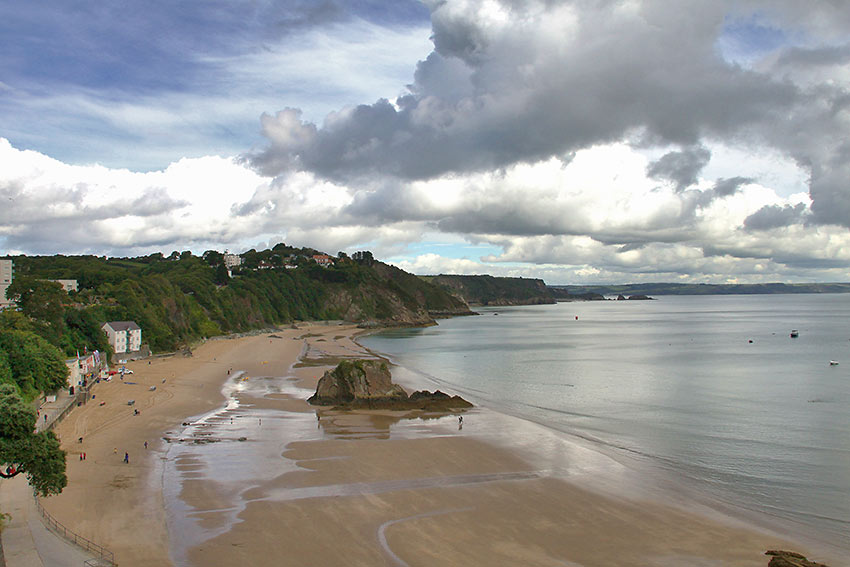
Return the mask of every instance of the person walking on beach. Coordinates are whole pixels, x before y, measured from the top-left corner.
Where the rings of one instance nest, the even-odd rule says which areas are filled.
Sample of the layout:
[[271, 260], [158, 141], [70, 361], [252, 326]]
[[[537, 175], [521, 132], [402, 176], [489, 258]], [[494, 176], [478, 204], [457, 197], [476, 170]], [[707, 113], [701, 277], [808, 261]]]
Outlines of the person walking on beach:
[[128, 452], [125, 452], [125, 454], [123, 462], [128, 464], [129, 462], [129, 456]]
[[148, 443], [146, 440], [144, 443], [144, 448], [147, 449], [148, 447]]

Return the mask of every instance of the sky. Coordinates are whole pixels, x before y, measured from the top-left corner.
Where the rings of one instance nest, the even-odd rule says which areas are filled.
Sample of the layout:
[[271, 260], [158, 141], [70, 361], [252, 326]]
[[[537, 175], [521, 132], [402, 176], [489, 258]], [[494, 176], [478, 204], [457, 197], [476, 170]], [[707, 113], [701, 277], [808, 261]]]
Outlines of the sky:
[[34, 0], [0, 5], [0, 254], [85, 254], [134, 257], [155, 252], [264, 249], [280, 242], [336, 253], [369, 250], [380, 259], [417, 274], [453, 273], [542, 278], [549, 284], [672, 282], [727, 283], [850, 281], [850, 11], [841, 0], [708, 0], [686, 3], [670, 0], [292, 0], [240, 0], [115, 2]]

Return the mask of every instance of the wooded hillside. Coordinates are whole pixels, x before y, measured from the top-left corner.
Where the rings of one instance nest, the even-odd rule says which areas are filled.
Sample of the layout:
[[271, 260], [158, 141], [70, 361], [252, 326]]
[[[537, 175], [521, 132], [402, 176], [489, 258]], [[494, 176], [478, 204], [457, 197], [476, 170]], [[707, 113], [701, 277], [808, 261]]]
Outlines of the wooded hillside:
[[[38, 334], [70, 356], [84, 349], [108, 349], [100, 325], [111, 320], [135, 320], [143, 330], [143, 339], [154, 352], [170, 351], [200, 338], [284, 324], [299, 320], [342, 320], [389, 325], [421, 325], [433, 322], [430, 312], [464, 314], [469, 312], [466, 304], [445, 291], [403, 271], [374, 260], [369, 253], [359, 255], [357, 261], [342, 254], [327, 268], [311, 260], [316, 250], [298, 249], [280, 244], [269, 250], [242, 253], [243, 265], [234, 267], [230, 278], [221, 253], [212, 250], [200, 257], [187, 252], [131, 258], [109, 258], [93, 256], [15, 256], [15, 278], [8, 294], [19, 299], [20, 313], [5, 313], [0, 319], [0, 328], [23, 327]], [[68, 294], [46, 279], [76, 279], [80, 290]]]

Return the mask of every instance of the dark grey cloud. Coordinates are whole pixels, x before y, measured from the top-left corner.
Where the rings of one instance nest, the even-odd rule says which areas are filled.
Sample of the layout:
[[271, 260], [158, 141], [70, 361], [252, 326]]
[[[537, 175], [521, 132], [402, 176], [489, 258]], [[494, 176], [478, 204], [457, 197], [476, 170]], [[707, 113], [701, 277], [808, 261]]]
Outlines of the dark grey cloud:
[[748, 231], [760, 231], [786, 227], [797, 224], [801, 224], [807, 220], [809, 212], [807, 207], [801, 203], [793, 206], [789, 205], [780, 206], [776, 205], [771, 205], [763, 207], [746, 218], [744, 222], [744, 228]]
[[[396, 107], [384, 100], [331, 116], [307, 144], [269, 135], [270, 147], [253, 157], [253, 163], [266, 174], [280, 173], [290, 163], [327, 177], [349, 180], [368, 175], [390, 175], [408, 179], [424, 179], [452, 172], [477, 171], [560, 155], [595, 144], [621, 139], [629, 132], [642, 128], [659, 143], [695, 146], [702, 137], [731, 135], [749, 124], [776, 119], [800, 101], [800, 92], [792, 85], [721, 62], [711, 48], [723, 10], [702, 8], [675, 17], [647, 2], [639, 19], [616, 17], [616, 4], [600, 3], [601, 8], [579, 11], [577, 24], [553, 3], [551, 17], [534, 13], [531, 4], [515, 3], [510, 7], [517, 26], [491, 28], [476, 19], [474, 10], [460, 11], [454, 3], [431, 4], [435, 53], [419, 65], [410, 96], [401, 99]], [[541, 34], [544, 25], [556, 27], [562, 20], [563, 36]]]
[[834, 224], [850, 227], [850, 162], [846, 161], [847, 156], [827, 163], [812, 166], [810, 193], [812, 200], [811, 209], [814, 217], [814, 221], [823, 224]]
[[733, 195], [737, 193], [742, 185], [753, 183], [755, 179], [748, 177], [737, 176], [730, 178], [724, 178], [718, 179], [712, 191], [719, 197], [725, 197]]
[[803, 67], [822, 66], [845, 65], [850, 62], [850, 44], [843, 45], [818, 47], [810, 48], [796, 47], [786, 50], [777, 60], [776, 65], [779, 67]]
[[[807, 6], [803, 11], [792, 2], [703, 2], [678, 11], [651, 0], [633, 3], [631, 12], [617, 2], [498, 2], [507, 20], [488, 20], [482, 2], [471, 0], [435, 1], [426, 2], [431, 11], [434, 52], [419, 64], [408, 94], [395, 101], [381, 100], [331, 114], [322, 126], [306, 123], [275, 124], [279, 117], [264, 116], [263, 123], [269, 146], [247, 158], [259, 171], [272, 176], [297, 168], [355, 186], [380, 177], [408, 181], [491, 170], [562, 156], [595, 145], [628, 139], [650, 146], [680, 146], [682, 150], [668, 153], [648, 168], [647, 175], [670, 181], [681, 192], [695, 183], [711, 156], [707, 147], [714, 141], [776, 148], [811, 170], [814, 221], [850, 226], [850, 201], [838, 182], [843, 174], [829, 158], [848, 133], [846, 114], [850, 95], [841, 85], [801, 85], [779, 72], [780, 64], [768, 70], [750, 69], [722, 60], [715, 46], [729, 19], [742, 18], [744, 33], [754, 16], [778, 28], [801, 25], [830, 34], [839, 33], [845, 16], [832, 5]], [[847, 48], [843, 43], [837, 47], [790, 48], [778, 57], [783, 65], [802, 65], [809, 59], [829, 66], [845, 60]], [[744, 181], [733, 175], [702, 197], [702, 203], [733, 194]]]
[[711, 157], [711, 152], [703, 146], [696, 146], [679, 151], [670, 152], [650, 164], [647, 168], [647, 175], [652, 178], [670, 181], [675, 184], [676, 191], [680, 192], [697, 182], [699, 174], [709, 162]]

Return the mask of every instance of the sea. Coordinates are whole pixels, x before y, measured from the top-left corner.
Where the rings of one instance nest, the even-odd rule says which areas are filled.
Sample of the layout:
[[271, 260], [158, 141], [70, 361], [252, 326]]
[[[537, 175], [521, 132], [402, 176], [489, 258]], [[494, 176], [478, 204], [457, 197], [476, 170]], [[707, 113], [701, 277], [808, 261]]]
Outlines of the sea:
[[[463, 396], [478, 406], [526, 421], [611, 456], [630, 470], [660, 486], [684, 486], [695, 497], [742, 518], [766, 520], [764, 524], [844, 552], [850, 550], [850, 294], [799, 294], [791, 295], [659, 296], [655, 300], [567, 302], [550, 305], [476, 308], [480, 315], [440, 320], [438, 326], [390, 330], [360, 338], [359, 343], [390, 358], [405, 381]], [[475, 426], [474, 414], [465, 420], [467, 430]]]

